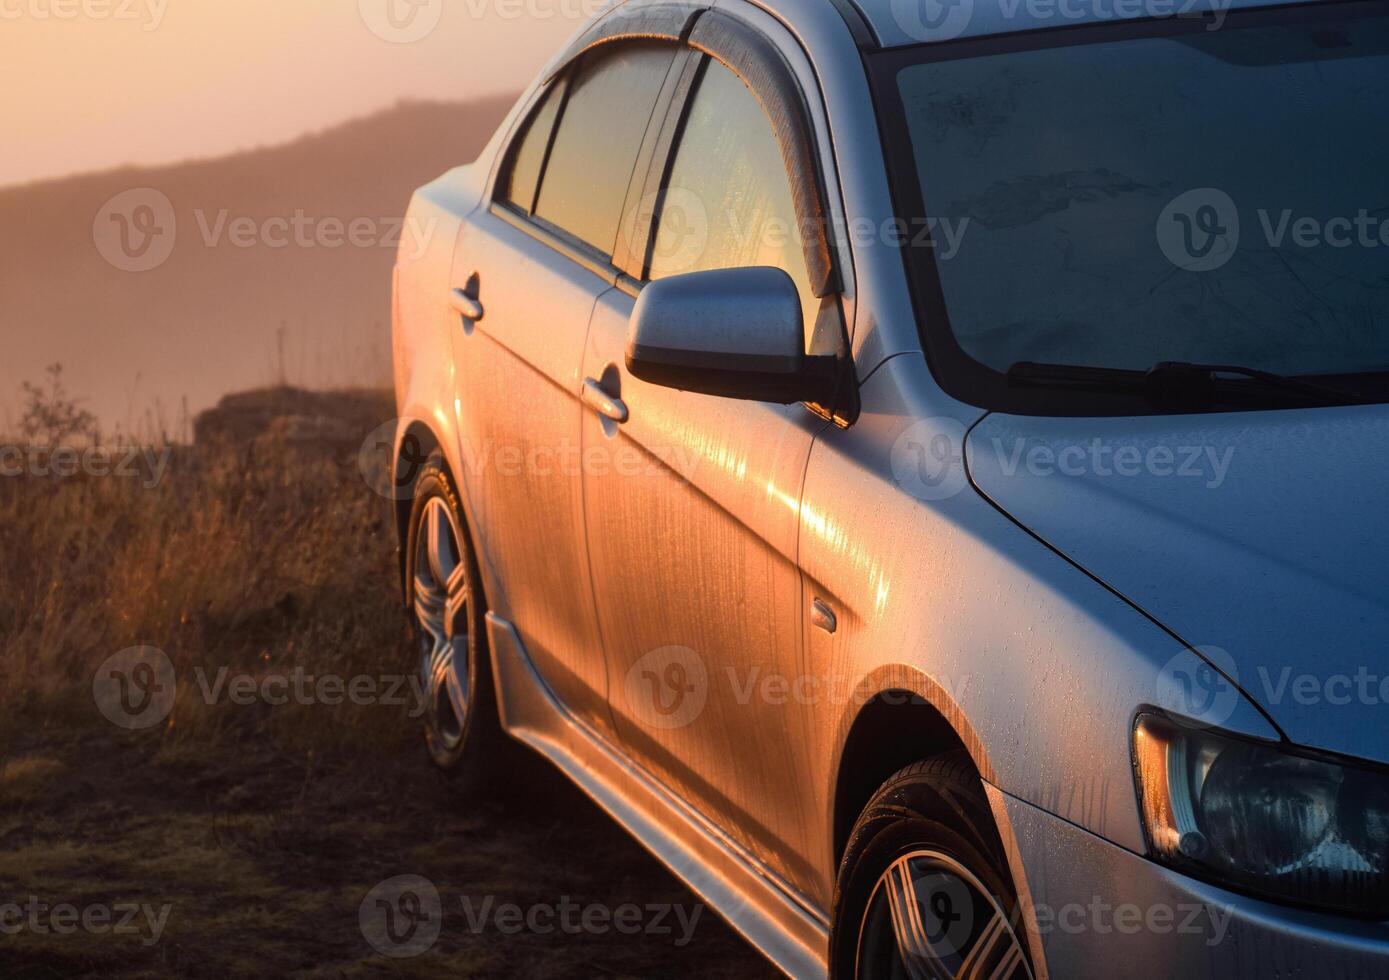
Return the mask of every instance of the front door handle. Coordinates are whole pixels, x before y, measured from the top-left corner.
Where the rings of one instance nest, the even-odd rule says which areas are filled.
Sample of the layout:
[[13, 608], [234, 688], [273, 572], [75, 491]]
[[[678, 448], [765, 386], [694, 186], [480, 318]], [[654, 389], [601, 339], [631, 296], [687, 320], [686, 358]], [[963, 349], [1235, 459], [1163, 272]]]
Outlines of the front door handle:
[[485, 314], [485, 310], [479, 299], [480, 279], [479, 274], [475, 273], [469, 278], [466, 288], [454, 288], [450, 294], [450, 307], [466, 320], [471, 321], [475, 323], [482, 320]]
[[817, 597], [812, 603], [811, 620], [814, 626], [829, 634], [834, 634], [837, 630], [837, 617], [828, 604]]
[[629, 419], [629, 411], [624, 402], [610, 395], [598, 381], [590, 378], [583, 381], [582, 399], [585, 404], [604, 417], [619, 424], [625, 424]]

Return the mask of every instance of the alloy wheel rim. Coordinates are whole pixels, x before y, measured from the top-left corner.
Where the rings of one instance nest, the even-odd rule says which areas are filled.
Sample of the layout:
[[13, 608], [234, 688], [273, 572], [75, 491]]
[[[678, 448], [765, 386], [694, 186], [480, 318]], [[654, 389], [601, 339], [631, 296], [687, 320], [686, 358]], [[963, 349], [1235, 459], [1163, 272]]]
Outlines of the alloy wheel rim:
[[414, 612], [420, 628], [421, 677], [426, 698], [426, 719], [432, 736], [445, 751], [453, 751], [462, 743], [468, 705], [469, 586], [461, 546], [461, 532], [450, 509], [442, 499], [432, 498], [422, 512], [414, 575]]
[[1033, 976], [1019, 940], [1003, 908], [972, 873], [946, 854], [920, 849], [897, 858], [879, 878], [870, 895], [860, 927], [856, 958], [857, 980], [1031, 980]]

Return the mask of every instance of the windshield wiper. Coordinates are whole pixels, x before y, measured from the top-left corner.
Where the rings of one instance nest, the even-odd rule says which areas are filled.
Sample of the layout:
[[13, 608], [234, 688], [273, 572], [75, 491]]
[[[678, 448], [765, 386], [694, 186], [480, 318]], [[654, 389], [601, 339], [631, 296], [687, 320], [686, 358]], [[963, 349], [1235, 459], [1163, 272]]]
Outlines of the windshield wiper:
[[1089, 390], [1141, 394], [1159, 402], [1202, 403], [1226, 400], [1226, 396], [1281, 394], [1299, 396], [1303, 401], [1316, 405], [1339, 405], [1368, 404], [1368, 399], [1343, 389], [1244, 366], [1173, 361], [1161, 362], [1147, 371], [1022, 361], [1012, 365], [1006, 373], [1010, 383], [1022, 386], [1055, 386]]

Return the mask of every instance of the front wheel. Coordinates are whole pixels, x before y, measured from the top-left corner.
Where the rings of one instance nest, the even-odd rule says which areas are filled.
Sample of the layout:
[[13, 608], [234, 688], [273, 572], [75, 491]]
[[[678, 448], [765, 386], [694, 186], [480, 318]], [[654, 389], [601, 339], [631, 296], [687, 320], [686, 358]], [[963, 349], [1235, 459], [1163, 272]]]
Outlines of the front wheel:
[[831, 952], [833, 976], [838, 980], [936, 980], [940, 978], [996, 978], [1000, 980], [1032, 980], [1030, 960], [1018, 933], [1017, 900], [980, 778], [964, 758], [952, 756], [918, 763], [897, 773], [875, 794], [854, 827], [840, 870]]
[[485, 629], [485, 611], [478, 569], [457, 496], [443, 459], [437, 454], [426, 463], [416, 483], [406, 548], [407, 591], [424, 697], [425, 743], [434, 764], [451, 773], [480, 778], [500, 747], [499, 728], [490, 678]]

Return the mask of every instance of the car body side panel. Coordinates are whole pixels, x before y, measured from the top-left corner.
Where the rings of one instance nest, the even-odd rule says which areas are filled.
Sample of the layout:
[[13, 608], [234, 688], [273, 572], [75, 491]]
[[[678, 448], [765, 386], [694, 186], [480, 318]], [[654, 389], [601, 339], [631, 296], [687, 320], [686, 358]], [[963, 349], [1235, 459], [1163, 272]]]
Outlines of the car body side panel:
[[454, 261], [453, 287], [465, 287], [475, 274], [485, 316], [474, 324], [454, 315], [447, 348], [454, 362], [459, 461], [469, 488], [479, 545], [507, 589], [493, 609], [517, 625], [538, 670], [575, 716], [599, 731], [610, 731], [605, 666], [588, 582], [579, 457], [579, 367], [595, 297], [608, 288], [602, 278], [483, 207], [474, 212], [461, 232]]
[[617, 289], [598, 301], [584, 371], [625, 403], [631, 418], [621, 427], [590, 412], [584, 421], [585, 489], [593, 583], [609, 665], [612, 707], [622, 745], [645, 767], [764, 864], [801, 889], [819, 881], [799, 786], [795, 780], [801, 746], [791, 705], [773, 704], [759, 694], [764, 678], [795, 678], [800, 657], [802, 592], [796, 562], [800, 486], [815, 431], [826, 424], [802, 407], [743, 402], [662, 388], [631, 376], [622, 363], [633, 300]]
[[[863, 414], [852, 430], [827, 430], [817, 441], [808, 472], [802, 510], [801, 562], [810, 589], [835, 607], [840, 627], [834, 635], [812, 631], [805, 671], [829, 684], [820, 720], [807, 731], [808, 786], [817, 787], [828, 855], [838, 751], [877, 675], [910, 679], [915, 671], [931, 679], [933, 687], [915, 692], [938, 706], [947, 720], [970, 719], [961, 734], [985, 777], [1001, 788], [1134, 852], [1144, 850], [1128, 746], [1135, 709], [1159, 701], [1161, 669], [1174, 658], [1191, 656], [1184, 646], [1075, 566], [1020, 529], [976, 492], [963, 468], [963, 440], [971, 419], [935, 414], [926, 364], [919, 357], [903, 356], [888, 362], [863, 389]], [[1252, 705], [1240, 699], [1226, 726], [1260, 738], [1278, 738], [1278, 733]], [[920, 479], [915, 446], [945, 446], [950, 466], [935, 484]]]
[[[460, 474], [453, 406], [453, 363], [448, 354], [454, 317], [444, 300], [452, 274], [453, 249], [464, 216], [475, 206], [477, 195], [477, 170], [468, 166], [457, 168], [416, 191], [407, 211], [406, 229], [427, 229], [422, 242], [403, 241], [395, 270], [392, 343], [398, 422], [393, 459], [398, 467], [402, 458], [401, 442], [412, 426], [422, 425], [430, 432], [456, 475]], [[464, 492], [464, 506], [468, 506], [466, 487], [460, 487]]]

